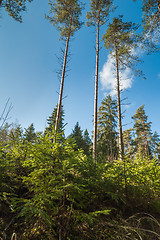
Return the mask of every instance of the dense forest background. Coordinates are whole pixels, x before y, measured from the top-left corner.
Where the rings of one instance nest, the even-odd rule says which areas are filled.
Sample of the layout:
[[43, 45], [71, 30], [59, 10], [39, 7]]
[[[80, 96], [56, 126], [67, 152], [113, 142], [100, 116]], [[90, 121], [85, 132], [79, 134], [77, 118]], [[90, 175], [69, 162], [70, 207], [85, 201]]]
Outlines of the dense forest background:
[[[85, 5], [76, 0], [58, 0], [49, 2], [50, 12], [44, 16], [59, 31], [60, 41], [65, 43], [60, 60], [61, 68], [58, 74], [61, 80], [60, 85], [59, 99], [55, 105], [51, 114], [47, 119], [46, 127], [41, 131], [36, 131], [32, 122], [28, 128], [24, 128], [18, 123], [11, 123], [9, 118], [12, 114], [12, 104], [10, 98], [3, 107], [0, 117], [0, 239], [25, 239], [32, 240], [41, 239], [56, 240], [100, 239], [141, 240], [160, 239], [160, 137], [157, 131], [152, 131], [152, 124], [149, 120], [144, 104], [138, 107], [134, 114], [130, 117], [132, 125], [123, 126], [125, 115], [122, 111], [127, 109], [127, 93], [123, 95], [125, 70], [130, 72], [130, 79], [133, 75], [142, 78], [146, 78], [139, 66], [141, 62], [140, 55], [136, 52], [142, 51], [146, 54], [159, 54], [160, 2], [156, 0], [142, 1], [141, 8], [142, 21], [138, 24], [124, 20], [123, 15], [111, 16], [116, 9], [113, 0], [91, 0], [86, 16], [87, 27], [93, 27], [95, 31], [95, 54], [96, 58], [95, 71], [95, 95], [94, 102], [93, 131], [90, 135], [88, 129], [82, 129], [77, 119], [74, 128], [69, 134], [65, 135], [66, 118], [63, 86], [68, 73], [69, 48], [75, 34], [84, 25], [81, 16], [85, 9]], [[112, 63], [113, 75], [115, 79], [111, 93], [104, 96], [100, 104], [98, 104], [98, 96], [100, 48], [100, 29], [106, 29], [102, 38], [104, 46], [107, 50]], [[7, 12], [14, 20], [23, 24], [22, 14], [32, 1], [17, 1], [0, 0], [0, 8]]]

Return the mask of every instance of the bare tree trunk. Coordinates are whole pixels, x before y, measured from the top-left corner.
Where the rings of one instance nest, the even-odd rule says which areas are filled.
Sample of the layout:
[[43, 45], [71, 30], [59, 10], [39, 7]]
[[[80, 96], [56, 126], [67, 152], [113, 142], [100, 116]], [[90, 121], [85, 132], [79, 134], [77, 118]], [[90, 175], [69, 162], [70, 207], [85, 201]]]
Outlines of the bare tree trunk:
[[145, 149], [145, 152], [146, 156], [150, 157], [149, 156], [149, 148], [148, 144], [147, 135], [144, 124], [144, 122], [142, 121], [144, 133], [144, 143], [145, 147], [144, 145]]
[[113, 148], [112, 139], [110, 139], [110, 161], [113, 161]]
[[115, 48], [116, 62], [116, 70], [117, 86], [117, 105], [118, 117], [118, 121], [119, 137], [119, 151], [120, 159], [123, 160], [124, 151], [123, 144], [122, 126], [122, 122], [121, 109], [120, 91], [120, 85], [119, 70], [119, 64], [117, 52], [117, 48], [115, 44]]
[[13, 107], [12, 104], [9, 105], [10, 98], [9, 98], [6, 103], [2, 113], [0, 116], [0, 131], [2, 129], [8, 118], [8, 116], [11, 111]]
[[59, 100], [57, 109], [57, 113], [55, 127], [55, 132], [54, 143], [56, 140], [56, 136], [58, 128], [60, 117], [61, 108], [62, 104], [62, 98], [63, 94], [64, 82], [66, 67], [68, 53], [69, 43], [70, 37], [70, 33], [67, 38], [65, 52], [64, 59], [63, 68], [61, 82], [60, 92], [59, 96]]
[[120, 91], [120, 85], [119, 68], [119, 63], [117, 50], [116, 43], [115, 44], [115, 48], [116, 64], [116, 69], [117, 85], [117, 105], [118, 117], [118, 121], [119, 137], [119, 152], [120, 160], [124, 161], [123, 162], [124, 176], [125, 186], [125, 190], [126, 200], [127, 202], [128, 196], [127, 182], [126, 171], [126, 164], [124, 156], [124, 147], [123, 143], [122, 126], [122, 121], [121, 108]]
[[96, 51], [96, 65], [95, 82], [95, 91], [94, 108], [94, 126], [93, 143], [93, 158], [96, 162], [97, 148], [97, 117], [98, 101], [98, 81], [99, 65], [99, 35], [100, 19], [100, 9], [98, 13], [99, 15], [98, 14], [97, 29], [97, 34]]

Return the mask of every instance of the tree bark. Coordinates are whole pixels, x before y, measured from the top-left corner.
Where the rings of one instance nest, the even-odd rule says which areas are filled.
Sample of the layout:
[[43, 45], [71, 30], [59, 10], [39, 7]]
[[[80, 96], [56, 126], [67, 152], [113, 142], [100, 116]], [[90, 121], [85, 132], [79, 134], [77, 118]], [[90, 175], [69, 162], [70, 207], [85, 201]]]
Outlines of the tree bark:
[[54, 142], [56, 141], [56, 137], [58, 129], [59, 121], [60, 119], [60, 115], [62, 103], [63, 90], [64, 86], [64, 82], [66, 67], [68, 53], [69, 43], [70, 37], [70, 33], [69, 33], [67, 38], [65, 50], [64, 60], [62, 73], [61, 84], [60, 90], [59, 99], [57, 110], [57, 113], [55, 127], [55, 135]]
[[99, 35], [100, 19], [100, 9], [98, 12], [97, 30], [97, 34], [96, 49], [96, 65], [95, 82], [95, 90], [94, 107], [94, 126], [93, 143], [93, 157], [94, 161], [96, 161], [97, 151], [97, 117], [98, 101], [98, 81], [99, 65]]
[[115, 48], [116, 64], [116, 69], [117, 85], [117, 104], [118, 120], [119, 137], [119, 152], [120, 160], [123, 161], [124, 176], [125, 186], [125, 190], [126, 202], [128, 198], [128, 189], [127, 185], [126, 168], [126, 162], [124, 156], [124, 146], [123, 142], [122, 127], [122, 122], [121, 107], [120, 90], [120, 85], [119, 68], [119, 62], [117, 49], [116, 42], [115, 43]]
[[144, 121], [142, 121], [144, 133], [144, 143], [145, 147], [144, 145], [145, 149], [145, 153], [148, 158], [149, 156], [149, 149], [148, 145], [147, 134], [145, 128]]
[[119, 70], [119, 65], [118, 56], [116, 44], [115, 43], [115, 48], [116, 64], [116, 70], [117, 86], [117, 107], [118, 117], [118, 121], [119, 137], [119, 155], [121, 160], [123, 160], [124, 151], [123, 144], [122, 126], [122, 122], [121, 109], [120, 91], [120, 85]]

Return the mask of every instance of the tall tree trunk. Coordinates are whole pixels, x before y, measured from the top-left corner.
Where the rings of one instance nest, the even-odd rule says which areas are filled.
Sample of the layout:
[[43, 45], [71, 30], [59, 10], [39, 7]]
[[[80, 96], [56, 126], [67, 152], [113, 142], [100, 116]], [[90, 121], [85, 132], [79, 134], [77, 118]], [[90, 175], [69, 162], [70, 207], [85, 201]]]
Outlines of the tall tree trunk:
[[145, 128], [144, 121], [142, 120], [143, 127], [144, 133], [144, 143], [145, 147], [144, 145], [145, 151], [145, 153], [148, 158], [149, 156], [149, 148], [148, 144], [147, 135]]
[[115, 43], [115, 48], [116, 64], [116, 70], [117, 86], [117, 107], [118, 117], [118, 121], [119, 137], [119, 151], [120, 159], [123, 160], [124, 151], [123, 144], [122, 126], [122, 122], [121, 109], [120, 91], [120, 84], [119, 69], [119, 62], [118, 57], [116, 44]]
[[60, 90], [59, 99], [57, 110], [57, 113], [55, 127], [55, 132], [54, 143], [56, 140], [56, 136], [58, 129], [59, 121], [60, 119], [60, 115], [62, 103], [63, 90], [64, 86], [64, 82], [66, 67], [68, 53], [69, 43], [70, 37], [70, 33], [69, 33], [67, 38], [65, 50], [64, 60], [62, 73], [61, 84]]
[[96, 162], [97, 148], [97, 117], [98, 101], [98, 81], [99, 65], [99, 35], [100, 19], [100, 9], [98, 12], [97, 30], [97, 34], [96, 49], [96, 65], [95, 82], [95, 90], [94, 107], [94, 126], [93, 143], [93, 158]]
[[124, 157], [124, 147], [123, 142], [122, 127], [122, 123], [121, 108], [120, 91], [120, 85], [119, 68], [119, 63], [117, 50], [116, 43], [115, 44], [115, 48], [116, 64], [116, 70], [117, 86], [117, 105], [118, 117], [118, 121], [119, 137], [119, 152], [120, 160], [124, 161], [123, 162], [124, 174], [125, 188], [126, 202], [128, 198], [128, 196], [127, 182], [126, 173], [126, 163]]
[[110, 161], [113, 161], [113, 150], [112, 137], [110, 140]]

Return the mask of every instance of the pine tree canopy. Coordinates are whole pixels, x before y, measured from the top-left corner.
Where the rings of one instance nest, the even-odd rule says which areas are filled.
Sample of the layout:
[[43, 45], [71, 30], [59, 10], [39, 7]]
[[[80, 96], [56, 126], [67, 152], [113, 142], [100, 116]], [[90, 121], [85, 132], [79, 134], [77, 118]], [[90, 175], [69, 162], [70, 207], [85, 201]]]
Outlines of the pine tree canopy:
[[100, 24], [100, 25], [104, 25], [107, 21], [109, 16], [109, 12], [112, 11], [113, 11], [113, 0], [91, 0], [90, 5], [90, 12], [87, 12], [86, 19], [87, 17], [87, 26], [96, 26], [97, 24], [97, 20], [99, 20]]
[[135, 50], [137, 47], [137, 41], [139, 40], [139, 36], [134, 32], [138, 29], [138, 25], [135, 24], [131, 22], [123, 22], [122, 17], [123, 19], [123, 16], [119, 16], [119, 18], [114, 18], [112, 22], [109, 25], [106, 32], [103, 36], [102, 40], [104, 41], [104, 46], [105, 48], [110, 50], [110, 52], [113, 56], [115, 59], [115, 47], [117, 52], [117, 57], [119, 61], [119, 65], [123, 67], [128, 67], [133, 68], [133, 66], [137, 63], [138, 59], [135, 54]]
[[22, 22], [22, 18], [20, 14], [21, 12], [26, 10], [26, 3], [28, 2], [32, 2], [32, 0], [0, 0], [0, 7], [4, 7], [10, 16], [14, 18], [17, 21], [21, 23]]
[[[142, 45], [148, 53], [151, 53], [153, 51], [159, 51], [160, 35], [160, 1], [158, 0], [142, 0], [142, 25], [143, 29], [141, 43], [142, 41]], [[138, 0], [132, 0], [136, 2]]]
[[49, 20], [49, 22], [52, 24], [60, 31], [61, 37], [65, 37], [66, 38], [69, 36], [73, 36], [74, 33], [78, 30], [79, 30], [82, 25], [82, 23], [79, 18], [80, 18], [82, 12], [83, 6], [83, 4], [78, 2], [78, 0], [53, 0], [55, 1], [49, 0], [50, 9], [49, 14], [50, 15], [45, 17]]

